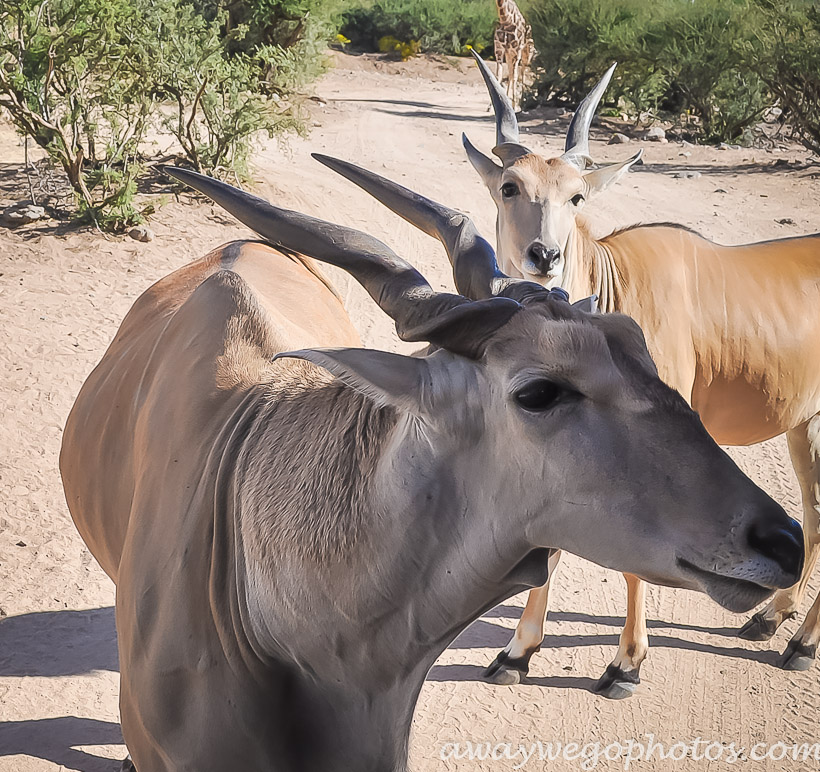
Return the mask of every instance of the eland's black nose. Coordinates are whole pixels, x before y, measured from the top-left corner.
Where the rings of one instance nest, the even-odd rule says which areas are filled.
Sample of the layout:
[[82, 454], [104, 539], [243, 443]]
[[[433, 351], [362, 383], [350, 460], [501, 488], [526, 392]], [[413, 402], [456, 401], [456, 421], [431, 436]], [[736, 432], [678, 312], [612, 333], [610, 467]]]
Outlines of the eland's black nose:
[[803, 533], [801, 527], [796, 521], [789, 517], [779, 507], [774, 511], [770, 511], [749, 528], [748, 543], [756, 551], [777, 563], [787, 575], [793, 579], [788, 586], [798, 580], [802, 572], [804, 557]]
[[527, 257], [538, 272], [543, 275], [547, 275], [558, 261], [560, 257], [560, 252], [559, 248], [549, 247], [540, 242], [534, 242], [529, 248], [527, 252]]

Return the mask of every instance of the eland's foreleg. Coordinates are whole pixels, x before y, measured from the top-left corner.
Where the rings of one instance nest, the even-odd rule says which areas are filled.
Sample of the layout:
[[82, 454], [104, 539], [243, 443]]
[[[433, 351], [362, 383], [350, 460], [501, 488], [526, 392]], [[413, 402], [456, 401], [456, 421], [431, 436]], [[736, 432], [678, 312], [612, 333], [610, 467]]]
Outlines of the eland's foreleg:
[[619, 640], [619, 648], [616, 656], [594, 687], [595, 692], [612, 699], [622, 699], [632, 695], [640, 682], [639, 671], [648, 650], [648, 640], [645, 609], [646, 583], [634, 575], [623, 574], [627, 584], [628, 598], [627, 618]]
[[[596, 693], [612, 699], [620, 699], [631, 696], [640, 682], [639, 671], [648, 651], [648, 640], [645, 610], [646, 584], [634, 575], [623, 574], [627, 584], [628, 596], [627, 617], [620, 638], [620, 643], [617, 655], [593, 688]], [[510, 642], [485, 671], [485, 678], [492, 683], [507, 685], [520, 683], [528, 673], [531, 657], [540, 649], [544, 634], [544, 624], [547, 612], [550, 583], [561, 553], [556, 551], [549, 559], [549, 580], [541, 587], [530, 591], [525, 608]]]
[[492, 683], [507, 685], [520, 683], [529, 671], [529, 662], [533, 654], [540, 650], [544, 635], [544, 624], [547, 612], [550, 583], [562, 552], [557, 550], [550, 555], [548, 562], [548, 580], [544, 585], [529, 592], [527, 602], [513, 636], [506, 648], [501, 652], [485, 671], [484, 677]]
[[[805, 561], [800, 581], [790, 588], [778, 591], [767, 605], [747, 622], [738, 633], [741, 638], [759, 641], [770, 639], [783, 622], [795, 616], [806, 591], [808, 583], [820, 553], [820, 437], [820, 414], [786, 433], [791, 459], [801, 488], [803, 508], [803, 528], [805, 551]], [[806, 633], [809, 618], [788, 646], [796, 642], [800, 646], [801, 633]], [[781, 664], [788, 668], [788, 649]], [[816, 648], [816, 634], [813, 640], [809, 634], [807, 640], [812, 639]], [[813, 606], [809, 616], [816, 610]]]

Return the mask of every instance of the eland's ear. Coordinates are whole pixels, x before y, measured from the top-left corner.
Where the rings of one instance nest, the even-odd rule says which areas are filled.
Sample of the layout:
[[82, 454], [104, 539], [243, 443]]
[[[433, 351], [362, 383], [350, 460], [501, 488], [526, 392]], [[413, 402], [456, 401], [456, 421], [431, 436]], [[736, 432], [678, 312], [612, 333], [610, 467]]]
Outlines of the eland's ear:
[[503, 167], [506, 168], [511, 165], [520, 158], [532, 154], [532, 151], [519, 143], [502, 143], [494, 148], [492, 152], [501, 159]]
[[325, 349], [308, 349], [279, 353], [273, 359], [292, 358], [305, 360], [327, 370], [350, 387], [366, 395], [379, 404], [385, 406], [389, 405], [406, 412], [417, 414], [421, 409], [422, 395], [430, 386], [430, 369], [425, 359], [363, 348], [329, 348]]
[[491, 190], [495, 188], [502, 168], [490, 158], [482, 153], [476, 148], [472, 144], [465, 134], [462, 134], [462, 142], [467, 155], [468, 159], [483, 181]]
[[574, 302], [572, 303], [572, 307], [587, 313], [597, 313], [598, 309], [598, 296], [594, 294], [590, 296]]
[[612, 185], [636, 163], [642, 158], [643, 150], [641, 149], [632, 157], [623, 162], [610, 165], [588, 173], [583, 176], [591, 195], [601, 192]]

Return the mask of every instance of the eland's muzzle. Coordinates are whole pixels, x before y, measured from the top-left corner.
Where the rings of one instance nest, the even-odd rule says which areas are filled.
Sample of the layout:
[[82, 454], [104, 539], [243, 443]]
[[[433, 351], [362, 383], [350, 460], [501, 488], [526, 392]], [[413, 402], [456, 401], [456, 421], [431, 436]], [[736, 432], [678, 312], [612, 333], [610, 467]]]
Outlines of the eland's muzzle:
[[529, 247], [526, 254], [529, 263], [533, 274], [543, 276], [548, 276], [557, 264], [561, 256], [560, 248], [554, 247], [548, 247], [540, 241], [535, 241]]
[[752, 550], [773, 563], [779, 570], [779, 575], [771, 582], [774, 586], [783, 588], [791, 586], [799, 580], [805, 559], [803, 533], [800, 525], [790, 517], [778, 506], [775, 511], [767, 511], [755, 522], [751, 525], [747, 534], [747, 541]]
[[[678, 555], [677, 564], [699, 587], [723, 607], [736, 612], [745, 612], [757, 605], [771, 595], [774, 590], [788, 588], [798, 581], [802, 572], [804, 560], [803, 528], [772, 500], [757, 508], [753, 517], [738, 534], [740, 540], [730, 552], [734, 552], [734, 557], [692, 561]], [[716, 554], [723, 552], [719, 547]]]

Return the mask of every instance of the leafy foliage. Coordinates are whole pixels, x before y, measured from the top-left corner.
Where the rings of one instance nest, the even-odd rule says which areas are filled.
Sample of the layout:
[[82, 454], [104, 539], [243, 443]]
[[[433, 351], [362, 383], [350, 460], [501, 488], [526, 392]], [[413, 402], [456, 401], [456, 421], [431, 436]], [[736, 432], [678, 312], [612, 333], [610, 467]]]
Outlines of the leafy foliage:
[[76, 194], [78, 215], [114, 230], [139, 221], [143, 214], [134, 201], [150, 128], [170, 131], [178, 141], [185, 159], [200, 172], [243, 176], [252, 138], [263, 131], [271, 135], [301, 126], [287, 97], [322, 68], [323, 37], [331, 32], [329, 17], [311, 16], [323, 3], [319, 0], [280, 2], [253, 0], [232, 3], [227, 12], [214, 0], [201, 0], [199, 7], [188, 0], [6, 0], [0, 7], [0, 107], [5, 109], [18, 129], [36, 142], [63, 171]]
[[256, 57], [264, 68], [264, 78], [270, 90], [283, 94], [308, 82], [321, 73], [324, 63], [323, 53], [328, 40], [336, 33], [342, 8], [349, 4], [349, 0], [193, 0], [195, 9], [207, 20], [219, 22], [229, 53], [239, 53]]
[[80, 213], [91, 218], [109, 220], [114, 227], [138, 220], [140, 215], [130, 204], [139, 168], [139, 145], [144, 136], [151, 112], [152, 100], [139, 78], [138, 55], [119, 31], [136, 27], [136, 10], [128, 3], [110, 3], [105, 0], [55, 0], [45, 3], [34, 0], [8, 0], [0, 14], [0, 107], [6, 108], [17, 127], [40, 145], [63, 170], [77, 195]]
[[780, 101], [786, 116], [793, 125], [804, 145], [816, 153], [820, 153], [820, 6], [809, 0], [755, 0], [754, 5], [758, 15], [752, 37], [746, 44], [744, 51], [747, 66], [765, 82], [769, 89]]
[[[229, 54], [226, 47], [231, 38], [226, 38], [221, 25], [224, 15], [208, 20], [191, 6], [167, 4], [154, 6], [153, 28], [157, 33], [142, 41], [141, 48], [145, 56], [145, 77], [151, 84], [152, 94], [160, 101], [170, 100], [174, 107], [172, 111], [161, 111], [161, 125], [177, 139], [187, 161], [199, 172], [220, 175], [233, 174], [242, 177], [245, 173], [250, 139], [260, 132], [274, 133], [287, 129], [298, 128], [298, 122], [288, 108], [278, 108], [280, 98], [270, 99], [261, 93], [259, 58], [239, 51]], [[150, 0], [140, 0], [150, 5]]]
[[420, 51], [460, 55], [473, 48], [480, 52], [491, 45], [497, 17], [494, 3], [489, 0], [465, 0], [461, 3], [450, 0], [378, 0], [370, 4], [355, 6], [343, 14], [339, 33], [349, 40], [352, 47], [358, 50], [380, 51], [380, 41], [390, 37], [400, 45], [411, 46], [417, 44]]
[[[820, 4], [812, 0], [548, 0], [518, 0], [531, 25], [537, 52], [531, 99], [575, 106], [614, 60], [619, 66], [606, 97], [608, 104], [637, 117], [671, 115], [689, 134], [713, 141], [741, 139], [777, 99], [807, 147], [820, 151]], [[393, 51], [405, 59], [417, 50], [456, 54], [465, 53], [469, 46], [489, 54], [497, 18], [495, 4], [489, 0], [349, 0], [338, 31], [341, 42], [361, 51]]]
[[708, 139], [735, 139], [757, 120], [770, 102], [769, 93], [758, 72], [749, 67], [744, 52], [754, 36], [758, 15], [751, 12], [751, 0], [658, 0], [652, 4], [637, 0], [531, 0], [529, 7], [532, 17], [538, 75], [535, 90], [539, 101], [554, 100], [577, 103], [614, 59], [620, 63], [608, 98], [622, 98], [628, 110], [636, 114], [664, 110], [683, 117], [691, 130]]

